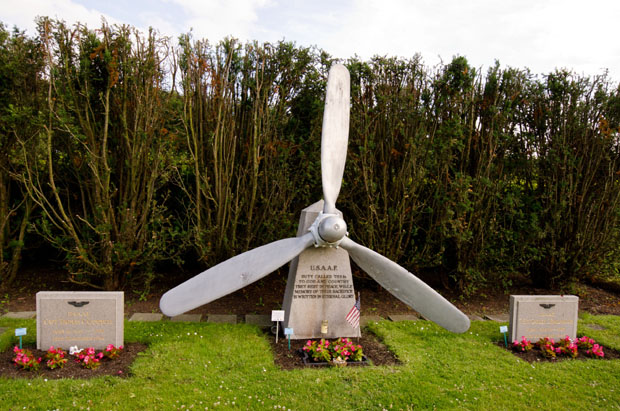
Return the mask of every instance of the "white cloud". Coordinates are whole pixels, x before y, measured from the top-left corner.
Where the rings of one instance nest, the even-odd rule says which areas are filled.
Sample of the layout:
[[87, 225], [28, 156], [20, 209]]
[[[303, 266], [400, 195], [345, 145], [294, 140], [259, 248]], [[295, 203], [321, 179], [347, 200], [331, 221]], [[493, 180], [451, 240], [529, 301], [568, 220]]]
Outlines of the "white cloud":
[[134, 23], [135, 27], [144, 32], [148, 32], [148, 28], [151, 27], [159, 32], [161, 35], [176, 38], [184, 30], [172, 21], [162, 16], [158, 13], [150, 11], [145, 11], [138, 14], [136, 23]]
[[601, 73], [602, 66], [610, 68], [615, 75], [620, 75], [620, 59], [615, 30], [620, 12], [620, 3], [608, 0], [593, 0], [587, 3], [574, 0], [555, 0], [544, 2], [532, 0], [470, 0], [466, 2], [459, 0], [421, 0], [417, 1], [401, 0], [354, 0], [350, 11], [341, 13], [339, 27], [319, 41], [319, 45], [339, 57], [350, 57], [354, 52], [367, 59], [376, 54], [410, 57], [419, 51], [427, 63], [435, 64], [440, 56], [445, 63], [455, 55], [465, 55], [472, 65], [490, 67], [497, 58], [503, 66], [527, 67], [536, 73], [545, 73], [557, 68], [565, 67], [591, 74]]
[[40, 16], [47, 16], [60, 19], [72, 24], [76, 22], [80, 22], [86, 24], [90, 27], [97, 27], [101, 25], [103, 17], [111, 24], [119, 22], [114, 18], [104, 14], [95, 9], [90, 9], [71, 0], [20, 0], [17, 2], [10, 0], [1, 0], [2, 6], [0, 16], [0, 20], [10, 28], [16, 25], [20, 30], [24, 30], [33, 35], [36, 31], [35, 17]]
[[620, 14], [620, 2], [613, 0], [591, 0], [586, 3], [576, 0], [466, 0], [205, 0], [106, 0], [23, 0], [16, 4], [14, 0], [0, 0], [0, 21], [34, 33], [34, 19], [36, 15], [58, 17], [71, 23], [79, 21], [94, 27], [100, 26], [102, 14], [110, 23], [129, 23], [145, 31], [150, 25], [165, 35], [175, 37], [193, 28], [194, 38], [208, 38], [213, 44], [229, 34], [241, 40], [276, 41], [283, 39], [305, 46], [316, 45], [336, 57], [347, 58], [356, 54], [365, 59], [377, 54], [410, 58], [419, 51], [428, 65], [437, 64], [439, 55], [446, 63], [456, 54], [466, 56], [472, 65], [490, 67], [497, 58], [503, 66], [526, 67], [537, 73], [546, 73], [564, 67], [588, 74], [598, 74], [609, 67], [612, 77], [620, 78], [620, 44], [616, 40], [617, 19]]
[[227, 36], [231, 36], [246, 40], [252, 40], [252, 33], [256, 31], [258, 22], [257, 9], [267, 7], [272, 3], [268, 0], [212, 0], [208, 1], [194, 0], [168, 0], [172, 3], [182, 8], [187, 18], [183, 23], [186, 32], [192, 28], [196, 38], [207, 38], [213, 43]]

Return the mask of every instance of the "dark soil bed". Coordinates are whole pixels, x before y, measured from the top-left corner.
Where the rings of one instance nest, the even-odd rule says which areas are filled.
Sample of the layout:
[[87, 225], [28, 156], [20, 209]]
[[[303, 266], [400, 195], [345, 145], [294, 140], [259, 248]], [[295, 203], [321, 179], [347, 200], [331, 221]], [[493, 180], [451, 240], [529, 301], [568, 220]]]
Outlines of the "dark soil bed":
[[[302, 358], [297, 351], [302, 348], [307, 340], [291, 340], [291, 349], [288, 348], [288, 340], [279, 337], [277, 345], [275, 342], [275, 337], [271, 335], [269, 338], [274, 355], [274, 363], [282, 369], [288, 370], [306, 367], [302, 360]], [[379, 341], [375, 335], [369, 332], [363, 332], [362, 337], [351, 339], [354, 343], [362, 345], [363, 353], [369, 361], [371, 365], [397, 365], [401, 363], [396, 356], [383, 344]]]
[[502, 340], [495, 343], [502, 348], [510, 351], [521, 360], [531, 363], [540, 362], [554, 362], [580, 360], [589, 360], [596, 361], [615, 360], [620, 359], [620, 352], [608, 347], [603, 347], [604, 357], [600, 358], [593, 358], [586, 355], [586, 350], [579, 349], [577, 358], [573, 358], [566, 356], [557, 356], [554, 358], [548, 358], [543, 355], [541, 350], [536, 347], [526, 352], [517, 351], [513, 350], [511, 344], [507, 348]]
[[[16, 366], [13, 362], [15, 355], [12, 349], [0, 353], [0, 376], [8, 378], [34, 378], [39, 377], [47, 379], [87, 379], [107, 375], [121, 377], [130, 377], [130, 367], [138, 354], [146, 349], [146, 345], [139, 343], [126, 344], [119, 358], [112, 360], [102, 360], [101, 366], [93, 370], [84, 368], [74, 361], [72, 357], [68, 356], [69, 360], [63, 368], [51, 370], [46, 367], [43, 360], [38, 371], [26, 371]], [[273, 335], [268, 335], [274, 355], [274, 363], [282, 369], [287, 370], [306, 367], [297, 351], [305, 344], [306, 340], [291, 340], [291, 350], [288, 349], [288, 341], [284, 338], [279, 338], [277, 345]], [[394, 354], [371, 333], [366, 332], [361, 338], [352, 340], [357, 343], [362, 345], [365, 355], [372, 365], [397, 365], [401, 363]], [[23, 347], [28, 349], [37, 357], [44, 357], [46, 351], [41, 351], [28, 346]]]
[[[0, 376], [8, 378], [34, 378], [39, 377], [47, 379], [87, 379], [107, 375], [121, 377], [126, 377], [130, 376], [130, 367], [137, 355], [148, 347], [144, 344], [138, 343], [125, 344], [123, 351], [118, 358], [111, 360], [105, 359], [101, 361], [101, 365], [96, 369], [88, 369], [84, 368], [75, 361], [72, 356], [67, 355], [68, 360], [64, 367], [51, 370], [44, 363], [43, 359], [39, 370], [35, 371], [30, 371], [24, 370], [16, 366], [13, 362], [15, 355], [12, 349], [0, 353]], [[45, 358], [45, 351], [41, 351], [29, 346], [23, 346], [28, 349], [37, 357]]]

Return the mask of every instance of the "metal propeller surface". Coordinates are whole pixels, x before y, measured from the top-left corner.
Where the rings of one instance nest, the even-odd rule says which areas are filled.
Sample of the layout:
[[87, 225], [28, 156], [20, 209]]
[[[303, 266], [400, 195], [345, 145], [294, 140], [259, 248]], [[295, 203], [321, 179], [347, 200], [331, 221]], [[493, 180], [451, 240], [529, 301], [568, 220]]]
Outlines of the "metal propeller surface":
[[467, 331], [470, 325], [468, 317], [430, 287], [398, 264], [348, 238], [345, 221], [337, 214], [336, 203], [341, 186], [346, 159], [348, 140], [350, 104], [350, 76], [344, 65], [335, 65], [329, 70], [321, 144], [321, 165], [324, 208], [312, 225], [309, 232], [301, 236], [272, 242], [229, 259], [201, 273], [164, 294], [160, 302], [161, 311], [167, 316], [176, 316], [235, 291], [269, 274], [296, 257], [308, 247], [335, 247], [342, 246], [356, 263], [388, 291], [427, 318], [450, 331], [460, 333]]
[[160, 310], [166, 315], [171, 317], [179, 315], [231, 293], [256, 281], [271, 273], [297, 256], [314, 242], [313, 235], [307, 232], [304, 236], [284, 239], [267, 244], [231, 258], [199, 274], [165, 293], [160, 300]]
[[322, 184], [324, 199], [324, 213], [336, 213], [335, 204], [340, 190], [344, 172], [348, 143], [348, 138], [350, 114], [350, 78], [348, 70], [342, 65], [334, 65], [329, 72], [322, 128], [321, 151], [321, 166]]
[[448, 330], [457, 333], [462, 333], [468, 330], [470, 325], [469, 318], [433, 289], [414, 275], [396, 263], [369, 249], [356, 243], [346, 236], [340, 245], [344, 248], [359, 267], [367, 273], [384, 288], [403, 302], [418, 312], [425, 318], [434, 322]]

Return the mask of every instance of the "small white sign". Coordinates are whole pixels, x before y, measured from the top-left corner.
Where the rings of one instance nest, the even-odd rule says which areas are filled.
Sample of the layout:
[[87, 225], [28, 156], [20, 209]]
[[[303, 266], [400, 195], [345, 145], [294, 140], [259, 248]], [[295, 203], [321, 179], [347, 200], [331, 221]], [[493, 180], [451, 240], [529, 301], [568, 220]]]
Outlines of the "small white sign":
[[500, 332], [503, 333], [507, 333], [508, 331], [508, 326], [500, 326]]
[[27, 328], [19, 328], [15, 329], [15, 336], [23, 336], [27, 334]]
[[284, 335], [292, 335], [294, 333], [293, 328], [285, 328], [284, 331]]
[[285, 311], [283, 310], [272, 310], [271, 322], [272, 321], [284, 321], [285, 313]]

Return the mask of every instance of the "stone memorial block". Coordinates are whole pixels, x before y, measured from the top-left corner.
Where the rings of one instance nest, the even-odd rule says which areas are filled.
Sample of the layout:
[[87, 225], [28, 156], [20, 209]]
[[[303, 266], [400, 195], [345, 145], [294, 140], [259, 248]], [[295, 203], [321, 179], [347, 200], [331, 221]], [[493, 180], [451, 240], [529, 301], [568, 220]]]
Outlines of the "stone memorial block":
[[555, 295], [510, 295], [509, 332], [511, 341], [518, 340], [524, 336], [533, 342], [545, 337], [556, 339], [564, 338], [567, 334], [571, 339], [576, 338], [578, 311], [578, 297], [570, 295], [563, 296]]
[[[356, 302], [348, 253], [343, 248], [311, 248], [305, 250], [295, 259], [291, 263], [283, 304], [285, 315], [284, 328], [292, 328], [294, 331], [290, 338], [295, 339], [353, 337], [361, 336], [359, 326], [355, 328], [348, 323], [345, 318]], [[323, 199], [305, 209], [301, 213], [298, 236], [305, 234], [314, 220], [323, 209]], [[321, 325], [324, 320], [328, 321], [328, 334], [321, 334]]]
[[60, 347], [66, 350], [73, 345], [82, 348], [93, 347], [97, 349], [104, 349], [109, 343], [118, 346], [123, 345], [124, 337], [124, 292], [38, 292], [36, 296], [37, 328], [37, 349], [46, 350], [51, 346]]

